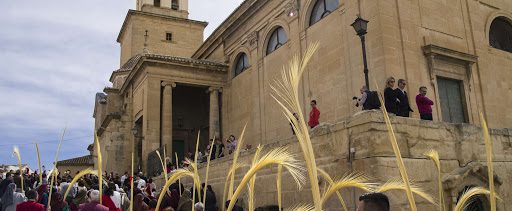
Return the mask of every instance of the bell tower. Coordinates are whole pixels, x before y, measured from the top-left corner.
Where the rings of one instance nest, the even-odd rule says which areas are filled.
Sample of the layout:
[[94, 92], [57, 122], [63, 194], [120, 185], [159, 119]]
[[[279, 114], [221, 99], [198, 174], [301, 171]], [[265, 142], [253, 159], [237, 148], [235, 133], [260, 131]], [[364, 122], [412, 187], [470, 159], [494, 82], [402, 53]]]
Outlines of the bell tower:
[[203, 41], [203, 32], [208, 23], [201, 21], [192, 20], [188, 18], [188, 0], [136, 0], [136, 5], [135, 10], [129, 10], [117, 39], [121, 46], [121, 52], [120, 65], [122, 66], [133, 57], [140, 54], [156, 54], [168, 56], [189, 57], [199, 48]]
[[156, 14], [167, 15], [183, 18], [188, 18], [188, 0], [136, 0], [136, 10], [140, 11], [156, 13]]

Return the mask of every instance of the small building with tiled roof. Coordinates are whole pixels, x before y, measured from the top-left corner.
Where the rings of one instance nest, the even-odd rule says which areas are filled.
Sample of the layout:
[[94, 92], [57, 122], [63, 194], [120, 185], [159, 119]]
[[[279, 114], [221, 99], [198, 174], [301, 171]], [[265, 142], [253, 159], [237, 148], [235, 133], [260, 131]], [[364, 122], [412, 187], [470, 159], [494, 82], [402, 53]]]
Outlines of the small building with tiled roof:
[[72, 176], [76, 175], [76, 173], [85, 169], [90, 168], [94, 168], [94, 161], [92, 153], [91, 149], [90, 152], [91, 152], [89, 155], [63, 160], [58, 161], [57, 164], [57, 168], [62, 172], [69, 171], [69, 174]]

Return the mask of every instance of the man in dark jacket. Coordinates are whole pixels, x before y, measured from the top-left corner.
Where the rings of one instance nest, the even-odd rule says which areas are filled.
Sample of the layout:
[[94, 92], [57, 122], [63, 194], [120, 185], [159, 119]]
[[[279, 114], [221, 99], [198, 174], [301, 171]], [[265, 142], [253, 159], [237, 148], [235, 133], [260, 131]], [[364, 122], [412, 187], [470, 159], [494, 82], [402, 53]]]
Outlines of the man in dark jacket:
[[408, 117], [410, 117], [410, 112], [414, 112], [413, 111], [410, 106], [408, 96], [406, 90], [405, 92], [406, 81], [403, 79], [399, 79], [398, 82], [398, 89], [395, 90], [396, 92], [397, 97], [399, 101], [398, 108], [398, 112], [397, 116]]

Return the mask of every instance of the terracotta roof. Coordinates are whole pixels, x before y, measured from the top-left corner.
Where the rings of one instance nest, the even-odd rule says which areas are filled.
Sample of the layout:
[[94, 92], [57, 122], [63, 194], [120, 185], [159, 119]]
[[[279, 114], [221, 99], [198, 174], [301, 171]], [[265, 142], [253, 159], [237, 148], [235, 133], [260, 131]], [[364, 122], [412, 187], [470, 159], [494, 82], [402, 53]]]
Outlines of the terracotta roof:
[[93, 166], [94, 164], [93, 157], [92, 155], [88, 155], [86, 156], [78, 157], [70, 159], [58, 161], [57, 164], [57, 165], [76, 166], [82, 166], [86, 165], [89, 166]]
[[165, 55], [153, 54], [144, 54], [143, 56], [148, 59], [160, 60], [170, 62], [186, 64], [189, 64], [204, 65], [212, 67], [218, 70], [222, 70], [228, 67], [228, 65], [223, 63], [208, 60], [202, 59], [197, 59], [189, 58], [174, 56]]

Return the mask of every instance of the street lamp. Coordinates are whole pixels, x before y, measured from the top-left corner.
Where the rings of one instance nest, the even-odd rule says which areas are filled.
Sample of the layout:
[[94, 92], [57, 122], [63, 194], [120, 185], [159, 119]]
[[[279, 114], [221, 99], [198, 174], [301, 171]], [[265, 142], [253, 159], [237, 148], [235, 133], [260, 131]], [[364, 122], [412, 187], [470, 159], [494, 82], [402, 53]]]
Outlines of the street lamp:
[[368, 73], [368, 69], [366, 53], [365, 40], [365, 34], [367, 34], [367, 25], [369, 21], [362, 19], [359, 15], [351, 25], [354, 29], [361, 40], [362, 46], [363, 60], [364, 66], [365, 84], [368, 90], [370, 90], [369, 84]]

